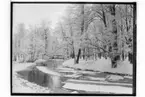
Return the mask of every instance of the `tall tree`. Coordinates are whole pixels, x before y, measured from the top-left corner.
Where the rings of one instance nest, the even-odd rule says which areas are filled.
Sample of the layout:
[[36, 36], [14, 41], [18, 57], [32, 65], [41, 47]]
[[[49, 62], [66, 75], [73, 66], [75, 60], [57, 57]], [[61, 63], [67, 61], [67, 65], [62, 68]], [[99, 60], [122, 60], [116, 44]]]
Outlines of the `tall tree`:
[[[81, 37], [84, 33], [85, 28], [84, 30], [85, 26], [85, 25], [84, 22], [85, 24], [84, 15], [85, 17], [84, 13], [85, 15], [84, 9], [85, 5], [83, 3], [81, 6]], [[79, 47], [76, 61], [75, 63], [78, 64], [79, 63], [79, 59], [81, 54], [81, 48]]]
[[40, 32], [42, 39], [44, 42], [44, 52], [43, 56], [48, 56], [49, 46], [49, 44], [50, 40], [49, 42], [50, 36], [50, 25], [49, 27], [50, 23], [49, 22], [43, 21], [42, 20], [40, 27]]
[[112, 50], [112, 66], [113, 68], [117, 67], [117, 61], [119, 60], [118, 49], [118, 41], [117, 43], [118, 40], [117, 27], [116, 17], [115, 19], [116, 15], [116, 7], [115, 9], [116, 5], [115, 4], [111, 4], [110, 6], [109, 4], [109, 10], [112, 17], [112, 22], [111, 20], [112, 24], [111, 22], [112, 26], [112, 31], [113, 37]]
[[21, 61], [19, 60], [24, 58], [24, 54], [22, 48], [23, 50], [23, 41], [24, 43], [23, 39], [25, 36], [26, 31], [25, 26], [23, 23], [21, 23], [17, 25], [17, 29], [14, 36], [14, 40], [15, 52], [15, 56], [17, 61]]

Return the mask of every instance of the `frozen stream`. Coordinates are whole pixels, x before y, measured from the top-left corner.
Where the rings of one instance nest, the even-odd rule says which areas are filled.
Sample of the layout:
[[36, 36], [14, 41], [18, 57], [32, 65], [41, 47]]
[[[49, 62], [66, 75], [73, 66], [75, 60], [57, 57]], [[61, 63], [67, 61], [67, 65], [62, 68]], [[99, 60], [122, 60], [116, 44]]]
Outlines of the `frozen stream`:
[[[101, 93], [126, 94], [131, 94], [132, 92], [132, 79], [127, 79], [129, 78], [113, 75], [113, 76], [115, 80], [108, 80], [108, 76], [110, 76], [109, 74], [105, 74], [100, 72], [86, 71], [76, 70], [69, 68], [62, 67], [56, 70], [56, 71], [60, 72], [60, 73], [62, 76], [60, 80], [61, 80], [61, 87], [52, 91], [50, 86], [52, 82], [49, 79], [47, 73], [46, 75], [46, 70], [41, 69], [41, 71], [40, 71], [36, 68], [34, 68], [32, 69], [33, 66], [31, 65], [31, 68], [28, 68], [30, 65], [26, 64], [26, 65], [22, 67], [22, 65], [20, 66], [21, 65], [14, 66], [14, 73], [12, 74], [16, 74], [20, 75], [16, 77], [13, 79], [14, 84], [12, 85], [15, 85], [14, 92], [18, 92], [17, 89], [20, 92], [24, 91], [25, 92], [29, 92], [36, 93], [34, 92], [41, 93], [51, 93], [49, 92], [58, 93]], [[21, 83], [25, 82], [24, 83], [26, 84], [21, 84], [20, 83], [21, 80]], [[54, 72], [50, 72], [48, 73], [52, 73]], [[20, 68], [20, 69], [17, 68], [21, 67]], [[34, 87], [35, 85], [35, 89], [33, 87]], [[16, 84], [18, 84], [19, 82], [19, 85]], [[30, 88], [27, 87], [32, 87]], [[117, 80], [118, 79], [120, 80]], [[21, 86], [22, 85], [24, 86]], [[124, 91], [121, 91], [122, 90]]]

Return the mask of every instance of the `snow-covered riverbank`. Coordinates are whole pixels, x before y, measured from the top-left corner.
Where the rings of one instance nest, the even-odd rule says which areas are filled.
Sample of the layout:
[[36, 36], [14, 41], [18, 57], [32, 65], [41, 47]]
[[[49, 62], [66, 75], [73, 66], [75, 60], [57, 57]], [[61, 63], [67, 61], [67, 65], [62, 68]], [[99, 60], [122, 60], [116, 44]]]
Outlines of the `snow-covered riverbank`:
[[79, 64], [74, 64], [74, 59], [70, 59], [65, 61], [63, 64], [63, 66], [77, 69], [84, 70], [90, 70], [94, 71], [107, 72], [114, 73], [123, 74], [132, 75], [133, 73], [133, 65], [127, 60], [129, 59], [127, 59], [123, 61], [119, 61], [117, 67], [118, 68], [112, 68], [111, 63], [111, 59], [109, 58], [106, 59], [102, 57], [100, 59], [94, 60], [86, 60], [88, 61], [81, 59], [80, 58]]
[[20, 76], [16, 73], [13, 73], [13, 80], [12, 89], [13, 93], [49, 93], [50, 92], [49, 88], [46, 88], [38, 85], [34, 83], [32, 83], [19, 77]]
[[[13, 89], [13, 93], [104, 93], [123, 94], [131, 94], [132, 92], [132, 76], [118, 75], [110, 74], [99, 71], [93, 71], [81, 70], [70, 68], [66, 68], [68, 67], [60, 66], [61, 67], [57, 68], [57, 72], [59, 72], [62, 78], [61, 80], [63, 84], [62, 87], [56, 90], [50, 90], [50, 88], [46, 87], [44, 87], [36, 83], [32, 82], [30, 82], [26, 79], [21, 78], [19, 74], [16, 72], [21, 71], [29, 69], [34, 66], [35, 66], [35, 63], [15, 63], [17, 64], [13, 64], [13, 85], [12, 83]], [[37, 69], [44, 72], [42, 73], [48, 73], [47, 69], [48, 68], [44, 66], [43, 68], [40, 68], [40, 65], [38, 69], [36, 65], [36, 69]], [[40, 76], [38, 75], [37, 75], [35, 76]], [[51, 73], [53, 73], [52, 71]], [[24, 76], [23, 74], [22, 76]], [[40, 78], [42, 78], [41, 76]], [[50, 74], [50, 71], [49, 72]], [[121, 91], [122, 90], [124, 91]]]

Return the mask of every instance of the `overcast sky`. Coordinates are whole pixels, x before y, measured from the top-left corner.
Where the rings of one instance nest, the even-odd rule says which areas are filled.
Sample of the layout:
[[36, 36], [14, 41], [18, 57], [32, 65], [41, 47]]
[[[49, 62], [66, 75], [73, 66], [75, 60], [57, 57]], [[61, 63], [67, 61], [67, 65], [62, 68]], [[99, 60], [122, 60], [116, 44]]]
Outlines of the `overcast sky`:
[[51, 21], [52, 25], [51, 27], [54, 28], [55, 25], [59, 19], [59, 18], [65, 14], [65, 9], [66, 9], [68, 5], [66, 4], [14, 4], [13, 7], [13, 24], [14, 28], [15, 28], [17, 24], [22, 23], [24, 23], [26, 26], [27, 28], [30, 24], [31, 25], [39, 24], [42, 20], [46, 20]]

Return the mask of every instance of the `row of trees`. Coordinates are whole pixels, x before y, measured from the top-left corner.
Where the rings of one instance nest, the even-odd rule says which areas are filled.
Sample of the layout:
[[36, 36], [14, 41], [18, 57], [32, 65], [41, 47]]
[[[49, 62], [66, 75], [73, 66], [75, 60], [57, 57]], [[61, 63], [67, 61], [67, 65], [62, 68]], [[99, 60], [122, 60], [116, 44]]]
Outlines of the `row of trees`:
[[41, 21], [43, 22], [36, 26], [30, 26], [30, 27], [26, 29], [25, 25], [22, 23], [17, 25], [17, 27], [15, 31], [16, 31], [13, 35], [13, 60], [16, 61], [22, 61], [20, 62], [26, 61], [30, 61], [32, 62], [36, 60], [41, 58], [42, 59], [43, 59], [48, 56], [50, 55], [50, 51], [52, 53], [57, 49], [58, 43], [55, 37], [54, 37], [50, 35], [51, 31], [52, 31], [50, 27], [50, 23], [43, 21]]
[[[135, 6], [130, 4], [122, 5], [124, 4], [75, 4], [71, 5], [67, 8], [65, 16], [61, 18], [56, 27], [52, 30], [50, 27], [50, 23], [47, 23], [43, 21], [42, 23], [36, 26], [31, 26], [27, 29], [26, 29], [24, 24], [19, 24], [17, 27], [16, 33], [13, 34], [13, 60], [23, 60], [34, 61], [37, 59], [42, 58], [42, 59], [46, 56], [50, 56], [56, 54], [57, 54], [57, 50], [62, 52], [64, 57], [69, 58], [73, 58], [75, 59], [75, 63], [79, 63], [79, 59], [82, 58], [86, 60], [90, 59], [94, 59], [95, 60], [98, 58], [103, 57], [107, 58], [107, 57], [111, 58], [112, 62], [112, 67], [117, 67], [117, 61], [119, 60], [123, 60], [128, 57], [131, 62], [132, 62], [133, 50], [133, 33], [135, 33], [136, 29], [136, 19]], [[53, 33], [53, 36], [50, 34]], [[53, 37], [54, 39], [51, 38]]]
[[66, 12], [66, 14], [58, 24], [55, 30], [56, 33], [59, 34], [62, 40], [65, 45], [65, 49], [67, 56], [75, 59], [75, 63], [79, 63], [79, 58], [87, 59], [92, 58], [97, 59], [97, 57], [101, 57], [102, 56], [106, 58], [106, 57], [110, 57], [112, 61], [112, 67], [117, 67], [117, 61], [120, 60], [124, 60], [129, 54], [129, 59], [132, 63], [133, 47], [133, 34], [135, 30], [135, 6], [128, 4], [124, 5], [120, 4], [77, 4], [75, 5], [69, 6]]

